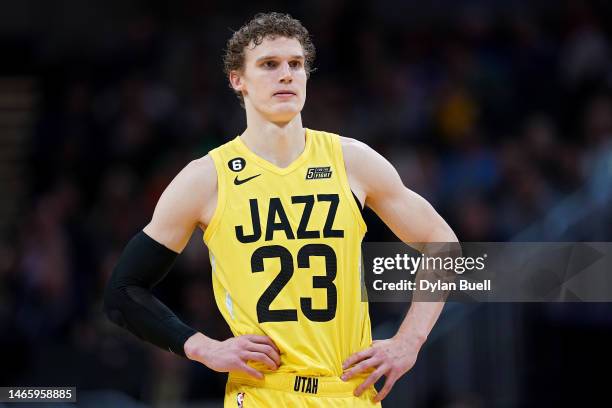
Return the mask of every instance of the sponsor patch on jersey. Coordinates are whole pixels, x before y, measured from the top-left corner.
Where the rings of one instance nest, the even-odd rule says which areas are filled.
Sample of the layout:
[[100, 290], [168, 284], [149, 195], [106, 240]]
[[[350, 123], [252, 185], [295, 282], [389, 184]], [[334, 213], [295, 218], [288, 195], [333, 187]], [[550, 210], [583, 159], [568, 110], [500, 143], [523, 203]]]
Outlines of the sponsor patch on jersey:
[[328, 167], [312, 167], [308, 168], [305, 179], [307, 180], [320, 179], [330, 178], [332, 174], [332, 171], [330, 166], [326, 166]]
[[239, 392], [236, 397], [237, 403], [238, 408], [243, 408], [244, 401], [245, 395], [245, 393], [243, 392]]

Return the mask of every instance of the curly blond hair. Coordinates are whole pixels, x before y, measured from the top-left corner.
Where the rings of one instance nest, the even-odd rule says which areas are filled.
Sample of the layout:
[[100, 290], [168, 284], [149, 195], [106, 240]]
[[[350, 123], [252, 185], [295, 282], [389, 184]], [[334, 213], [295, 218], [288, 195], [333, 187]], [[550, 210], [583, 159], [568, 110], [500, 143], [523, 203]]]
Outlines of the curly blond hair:
[[[256, 46], [262, 43], [265, 38], [274, 39], [278, 37], [282, 37], [296, 39], [300, 42], [304, 52], [305, 61], [304, 65], [307, 77], [314, 71], [313, 65], [316, 53], [315, 47], [311, 40], [308, 30], [303, 26], [299, 20], [292, 18], [289, 14], [285, 14], [274, 12], [268, 13], [258, 13], [253, 18], [234, 33], [227, 43], [223, 59], [224, 71], [228, 78], [231, 71], [240, 71], [244, 68], [245, 52], [245, 48], [252, 43]], [[242, 107], [244, 107], [244, 100], [241, 92], [235, 91]]]

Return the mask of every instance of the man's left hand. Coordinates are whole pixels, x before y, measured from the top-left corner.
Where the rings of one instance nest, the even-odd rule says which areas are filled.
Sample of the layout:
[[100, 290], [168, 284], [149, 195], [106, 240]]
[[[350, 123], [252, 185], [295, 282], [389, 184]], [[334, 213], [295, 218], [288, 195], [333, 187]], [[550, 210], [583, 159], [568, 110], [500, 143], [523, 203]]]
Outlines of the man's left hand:
[[360, 396], [364, 391], [385, 375], [386, 379], [383, 387], [375, 398], [375, 402], [380, 401], [386, 397], [397, 380], [414, 366], [421, 346], [421, 342], [408, 340], [396, 337], [384, 340], [375, 340], [369, 348], [353, 354], [343, 364], [344, 375], [340, 378], [345, 381], [365, 371], [373, 371], [362, 384], [357, 387], [354, 392], [355, 396]]

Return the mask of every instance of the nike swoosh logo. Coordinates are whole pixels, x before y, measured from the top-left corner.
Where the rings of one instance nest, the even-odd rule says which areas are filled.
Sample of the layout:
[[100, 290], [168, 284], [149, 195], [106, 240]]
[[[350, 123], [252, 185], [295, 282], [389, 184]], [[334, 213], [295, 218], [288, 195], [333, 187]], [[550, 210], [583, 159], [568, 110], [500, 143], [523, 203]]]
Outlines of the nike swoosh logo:
[[253, 176], [252, 176], [245, 179], [241, 180], [238, 179], [238, 176], [235, 177], [234, 182], [235, 185], [240, 185], [249, 181], [261, 175], [262, 174], [258, 174]]

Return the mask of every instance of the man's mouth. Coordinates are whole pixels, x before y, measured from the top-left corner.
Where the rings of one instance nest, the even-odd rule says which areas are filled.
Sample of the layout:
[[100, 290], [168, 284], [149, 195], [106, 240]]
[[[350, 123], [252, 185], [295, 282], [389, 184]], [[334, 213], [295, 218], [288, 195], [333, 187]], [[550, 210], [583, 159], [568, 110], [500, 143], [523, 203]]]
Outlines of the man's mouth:
[[295, 96], [296, 94], [294, 92], [288, 91], [280, 91], [273, 94], [275, 96]]

